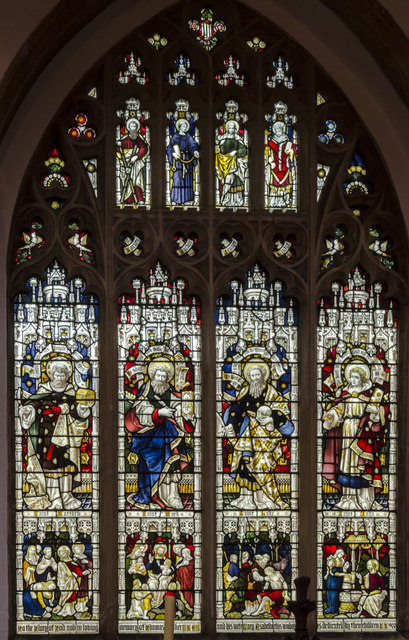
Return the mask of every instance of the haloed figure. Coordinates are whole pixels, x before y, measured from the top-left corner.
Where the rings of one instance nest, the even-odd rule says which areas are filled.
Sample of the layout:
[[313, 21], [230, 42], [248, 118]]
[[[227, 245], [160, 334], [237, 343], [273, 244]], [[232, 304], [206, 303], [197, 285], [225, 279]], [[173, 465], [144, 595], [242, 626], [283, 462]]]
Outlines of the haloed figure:
[[24, 499], [28, 506], [37, 509], [45, 508], [74, 510], [81, 507], [81, 501], [73, 496], [73, 478], [76, 485], [81, 484], [80, 448], [84, 434], [90, 425], [91, 410], [95, 400], [95, 392], [87, 388], [79, 388], [75, 389], [71, 381], [72, 365], [68, 359], [57, 358], [49, 361], [46, 367], [47, 380], [39, 385], [37, 392], [28, 398], [20, 408], [19, 413], [21, 426], [29, 435], [27, 443], [27, 482], [30, 488]]
[[337, 509], [382, 509], [375, 499], [376, 492], [381, 490], [383, 485], [380, 470], [380, 450], [384, 441], [384, 431], [387, 412], [382, 390], [378, 388], [372, 389], [369, 367], [363, 363], [350, 363], [345, 370], [345, 383], [340, 396], [334, 402], [332, 407], [323, 414], [323, 427], [327, 432], [324, 458], [323, 475], [328, 481], [342, 492], [341, 497], [336, 506]]
[[178, 484], [183, 470], [188, 464], [185, 442], [186, 429], [193, 431], [193, 426], [187, 414], [188, 407], [181, 400], [181, 394], [169, 383], [174, 373], [169, 362], [150, 363], [148, 381], [142, 388], [133, 406], [128, 412], [125, 418], [126, 429], [132, 434], [131, 451], [137, 453], [139, 468], [139, 482], [138, 491], [127, 499], [141, 508], [147, 508], [151, 503], [158, 508], [183, 509], [183, 503], [180, 496]]
[[119, 170], [121, 187], [120, 200], [121, 204], [131, 204], [136, 205], [145, 201], [145, 192], [146, 186], [145, 181], [144, 170], [147, 157], [149, 153], [149, 146], [146, 140], [140, 133], [140, 121], [136, 118], [129, 118], [126, 122], [126, 131], [125, 135], [121, 137], [117, 147], [117, 155], [119, 162]]
[[189, 131], [191, 126], [185, 118], [179, 118], [175, 124], [176, 131], [172, 137], [167, 149], [167, 154], [170, 167], [170, 181], [171, 185], [170, 200], [173, 205], [182, 205], [186, 203], [194, 203], [195, 197], [195, 183], [196, 169], [198, 165], [199, 151], [199, 146]]
[[269, 135], [265, 149], [265, 159], [266, 163], [265, 170], [267, 205], [270, 208], [293, 208], [296, 203], [296, 160], [297, 148], [293, 141], [289, 139], [286, 123], [282, 121], [276, 121], [272, 127], [272, 133]]
[[239, 135], [239, 123], [235, 120], [228, 120], [224, 127], [223, 133], [217, 136], [216, 145], [216, 173], [219, 183], [219, 191], [220, 205], [224, 207], [236, 207], [244, 205], [245, 193], [245, 181], [247, 173], [248, 163], [248, 149], [244, 143], [242, 136]]

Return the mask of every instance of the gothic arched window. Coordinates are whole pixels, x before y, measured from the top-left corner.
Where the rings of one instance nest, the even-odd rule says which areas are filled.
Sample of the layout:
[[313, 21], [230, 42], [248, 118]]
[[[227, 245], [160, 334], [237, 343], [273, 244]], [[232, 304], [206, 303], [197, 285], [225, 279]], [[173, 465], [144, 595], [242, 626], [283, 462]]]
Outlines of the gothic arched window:
[[143, 25], [110, 50], [69, 94], [31, 159], [15, 211], [8, 258], [10, 299], [12, 304], [15, 485], [14, 618], [16, 634], [67, 634], [162, 633], [165, 594], [175, 595], [177, 633], [290, 632], [294, 627], [295, 578], [303, 572], [314, 576], [319, 631], [354, 633], [397, 630], [397, 442], [401, 417], [399, 379], [403, 366], [400, 347], [401, 309], [406, 300], [407, 244], [398, 204], [378, 150], [347, 101], [310, 56], [275, 27], [232, 0], [222, 5], [181, 2]]

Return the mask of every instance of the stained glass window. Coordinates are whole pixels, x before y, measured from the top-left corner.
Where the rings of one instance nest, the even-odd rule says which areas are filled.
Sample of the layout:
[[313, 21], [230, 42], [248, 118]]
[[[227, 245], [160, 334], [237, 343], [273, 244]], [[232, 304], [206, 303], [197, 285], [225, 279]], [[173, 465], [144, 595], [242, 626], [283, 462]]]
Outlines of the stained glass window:
[[164, 596], [174, 594], [176, 634], [293, 633], [295, 580], [300, 573], [316, 578], [309, 596], [318, 603], [318, 631], [360, 634], [395, 630], [403, 582], [399, 582], [396, 479], [402, 390], [398, 369], [404, 362], [398, 334], [403, 326], [407, 275], [407, 242], [394, 192], [377, 149], [343, 96], [308, 55], [273, 26], [232, 0], [210, 9], [187, 0], [137, 28], [108, 52], [70, 93], [38, 146], [21, 190], [10, 238], [9, 268], [13, 321], [13, 425], [16, 498], [11, 563], [16, 606], [11, 617], [18, 633], [113, 637], [164, 633]]

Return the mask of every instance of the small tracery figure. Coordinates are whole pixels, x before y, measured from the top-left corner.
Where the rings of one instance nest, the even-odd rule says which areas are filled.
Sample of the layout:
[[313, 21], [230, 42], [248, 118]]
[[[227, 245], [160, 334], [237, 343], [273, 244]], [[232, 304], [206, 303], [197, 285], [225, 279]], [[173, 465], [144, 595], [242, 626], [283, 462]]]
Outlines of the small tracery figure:
[[126, 110], [117, 112], [122, 120], [122, 125], [117, 128], [117, 145], [116, 149], [117, 165], [117, 204], [124, 207], [130, 205], [136, 208], [139, 205], [149, 205], [148, 195], [150, 175], [147, 169], [148, 165], [150, 148], [149, 143], [149, 131], [144, 122], [149, 116], [149, 112], [141, 111], [139, 101], [132, 97], [126, 101]]
[[176, 206], [198, 206], [199, 202], [199, 155], [200, 157], [198, 130], [194, 123], [199, 115], [189, 112], [189, 102], [180, 99], [176, 104], [176, 112], [166, 114], [171, 121], [171, 125], [167, 130], [168, 145], [166, 150], [167, 158], [168, 186], [168, 199], [167, 203], [172, 209]]
[[265, 159], [266, 207], [270, 209], [296, 209], [297, 203], [297, 147], [295, 134], [293, 128], [294, 117], [287, 115], [287, 106], [279, 101], [275, 106], [275, 114], [266, 116], [270, 126], [266, 132], [265, 145]]

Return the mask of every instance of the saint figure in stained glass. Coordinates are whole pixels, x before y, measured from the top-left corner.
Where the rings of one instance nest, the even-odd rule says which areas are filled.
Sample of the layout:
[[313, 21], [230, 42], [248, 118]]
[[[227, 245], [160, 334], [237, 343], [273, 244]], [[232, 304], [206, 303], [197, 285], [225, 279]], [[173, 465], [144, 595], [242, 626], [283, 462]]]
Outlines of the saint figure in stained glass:
[[[131, 451], [137, 455], [139, 462], [139, 489], [132, 497], [133, 504], [144, 507], [152, 501], [162, 508], [183, 509], [178, 487], [179, 474], [188, 464], [184, 434], [193, 431], [193, 424], [183, 410], [188, 407], [182, 404], [180, 394], [170, 382], [175, 375], [174, 366], [168, 358], [153, 360], [148, 367], [148, 379], [137, 396], [134, 405], [125, 416], [125, 426], [131, 436]], [[172, 472], [167, 471], [172, 464], [176, 469]]]
[[117, 112], [123, 122], [117, 129], [117, 204], [123, 207], [129, 205], [135, 208], [139, 205], [150, 205], [150, 199], [149, 131], [144, 122], [150, 115], [145, 111], [141, 113], [139, 100], [131, 98], [126, 101], [126, 110]]
[[[275, 478], [275, 470], [279, 460], [289, 452], [287, 445], [283, 442], [283, 438], [292, 434], [294, 427], [289, 417], [285, 398], [267, 381], [270, 377], [270, 367], [261, 359], [255, 359], [247, 362], [244, 369], [245, 382], [234, 401], [227, 405], [223, 418], [226, 427], [224, 431], [233, 448], [231, 459], [230, 474], [240, 488], [240, 496], [229, 504], [231, 508], [246, 509], [287, 509], [288, 505], [281, 498]], [[275, 379], [285, 373], [282, 365], [278, 362], [273, 364], [274, 373], [271, 377]]]
[[167, 204], [172, 208], [176, 206], [198, 206], [199, 202], [199, 140], [197, 127], [193, 125], [199, 114], [189, 112], [189, 103], [185, 100], [177, 100], [175, 112], [166, 114], [171, 120], [171, 124], [167, 131], [167, 172], [168, 176], [167, 183]]
[[[375, 499], [375, 488], [382, 489], [382, 482], [380, 472], [379, 452], [384, 442], [384, 430], [386, 410], [381, 389], [372, 384], [369, 367], [360, 360], [352, 361], [345, 367], [344, 382], [340, 397], [335, 399], [329, 409], [323, 413], [323, 427], [328, 433], [323, 466], [323, 477], [329, 481], [341, 486], [343, 490], [343, 496], [337, 504], [337, 509], [371, 509]], [[334, 437], [338, 439], [336, 443], [338, 447], [334, 445]], [[335, 429], [336, 435], [332, 435]]]
[[287, 210], [295, 210], [297, 206], [297, 140], [293, 125], [296, 121], [295, 116], [287, 114], [287, 105], [278, 101], [275, 105], [274, 115], [267, 114], [268, 127], [265, 133], [265, 206], [270, 210], [278, 209]]
[[[19, 470], [16, 497], [19, 510], [16, 521], [17, 537], [17, 557], [21, 559], [17, 574], [17, 620], [24, 622], [24, 631], [35, 632], [41, 618], [41, 628], [46, 635], [58, 632], [61, 619], [73, 620], [73, 633], [82, 631], [81, 617], [90, 619], [90, 631], [98, 633], [98, 607], [97, 588], [99, 571], [97, 538], [98, 532], [98, 304], [94, 297], [85, 293], [84, 281], [78, 277], [66, 282], [65, 270], [55, 260], [46, 271], [44, 281], [33, 276], [27, 281], [28, 292], [20, 294], [15, 301], [16, 415], [16, 465]], [[23, 631], [19, 621], [18, 628]]]
[[226, 207], [237, 208], [248, 207], [249, 192], [248, 181], [248, 140], [247, 132], [242, 125], [247, 119], [246, 115], [238, 113], [238, 104], [232, 100], [226, 103], [226, 110], [223, 114], [218, 112], [217, 116], [221, 123], [216, 132], [215, 162], [216, 168], [216, 204], [222, 209]]
[[81, 502], [72, 495], [73, 479], [77, 479], [81, 467], [80, 460], [80, 447], [85, 432], [89, 427], [89, 419], [92, 407], [95, 402], [95, 391], [85, 388], [75, 388], [71, 379], [73, 368], [69, 356], [65, 354], [56, 354], [45, 364], [45, 381], [39, 385], [37, 392], [24, 401], [20, 410], [20, 420], [22, 428], [30, 434], [27, 440], [27, 482], [31, 490], [24, 500], [33, 508], [43, 508], [47, 506], [53, 509], [79, 509]]
[[[74, 323], [72, 304], [75, 287], [79, 291], [84, 284], [79, 278], [67, 285], [64, 281], [64, 272], [56, 261], [47, 272], [47, 284], [43, 285], [34, 277], [28, 282], [32, 288], [32, 300], [21, 298], [16, 306], [17, 311], [16, 334], [26, 332], [29, 340], [31, 323], [38, 317], [38, 337], [22, 357], [21, 402], [18, 413], [25, 446], [24, 467], [28, 489], [24, 494], [25, 504], [32, 509], [77, 509], [81, 507], [81, 501], [73, 496], [72, 489], [82, 485], [81, 448], [91, 431], [91, 419], [96, 397], [92, 384], [92, 370], [87, 347], [80, 349], [78, 340], [90, 341], [89, 331], [95, 332], [95, 302], [89, 297], [89, 316], [85, 318], [83, 309]], [[65, 301], [60, 302], [60, 321], [54, 321], [54, 308], [58, 303], [53, 296], [66, 297]], [[71, 339], [66, 338], [68, 324]], [[38, 307], [42, 308], [41, 317]]]

